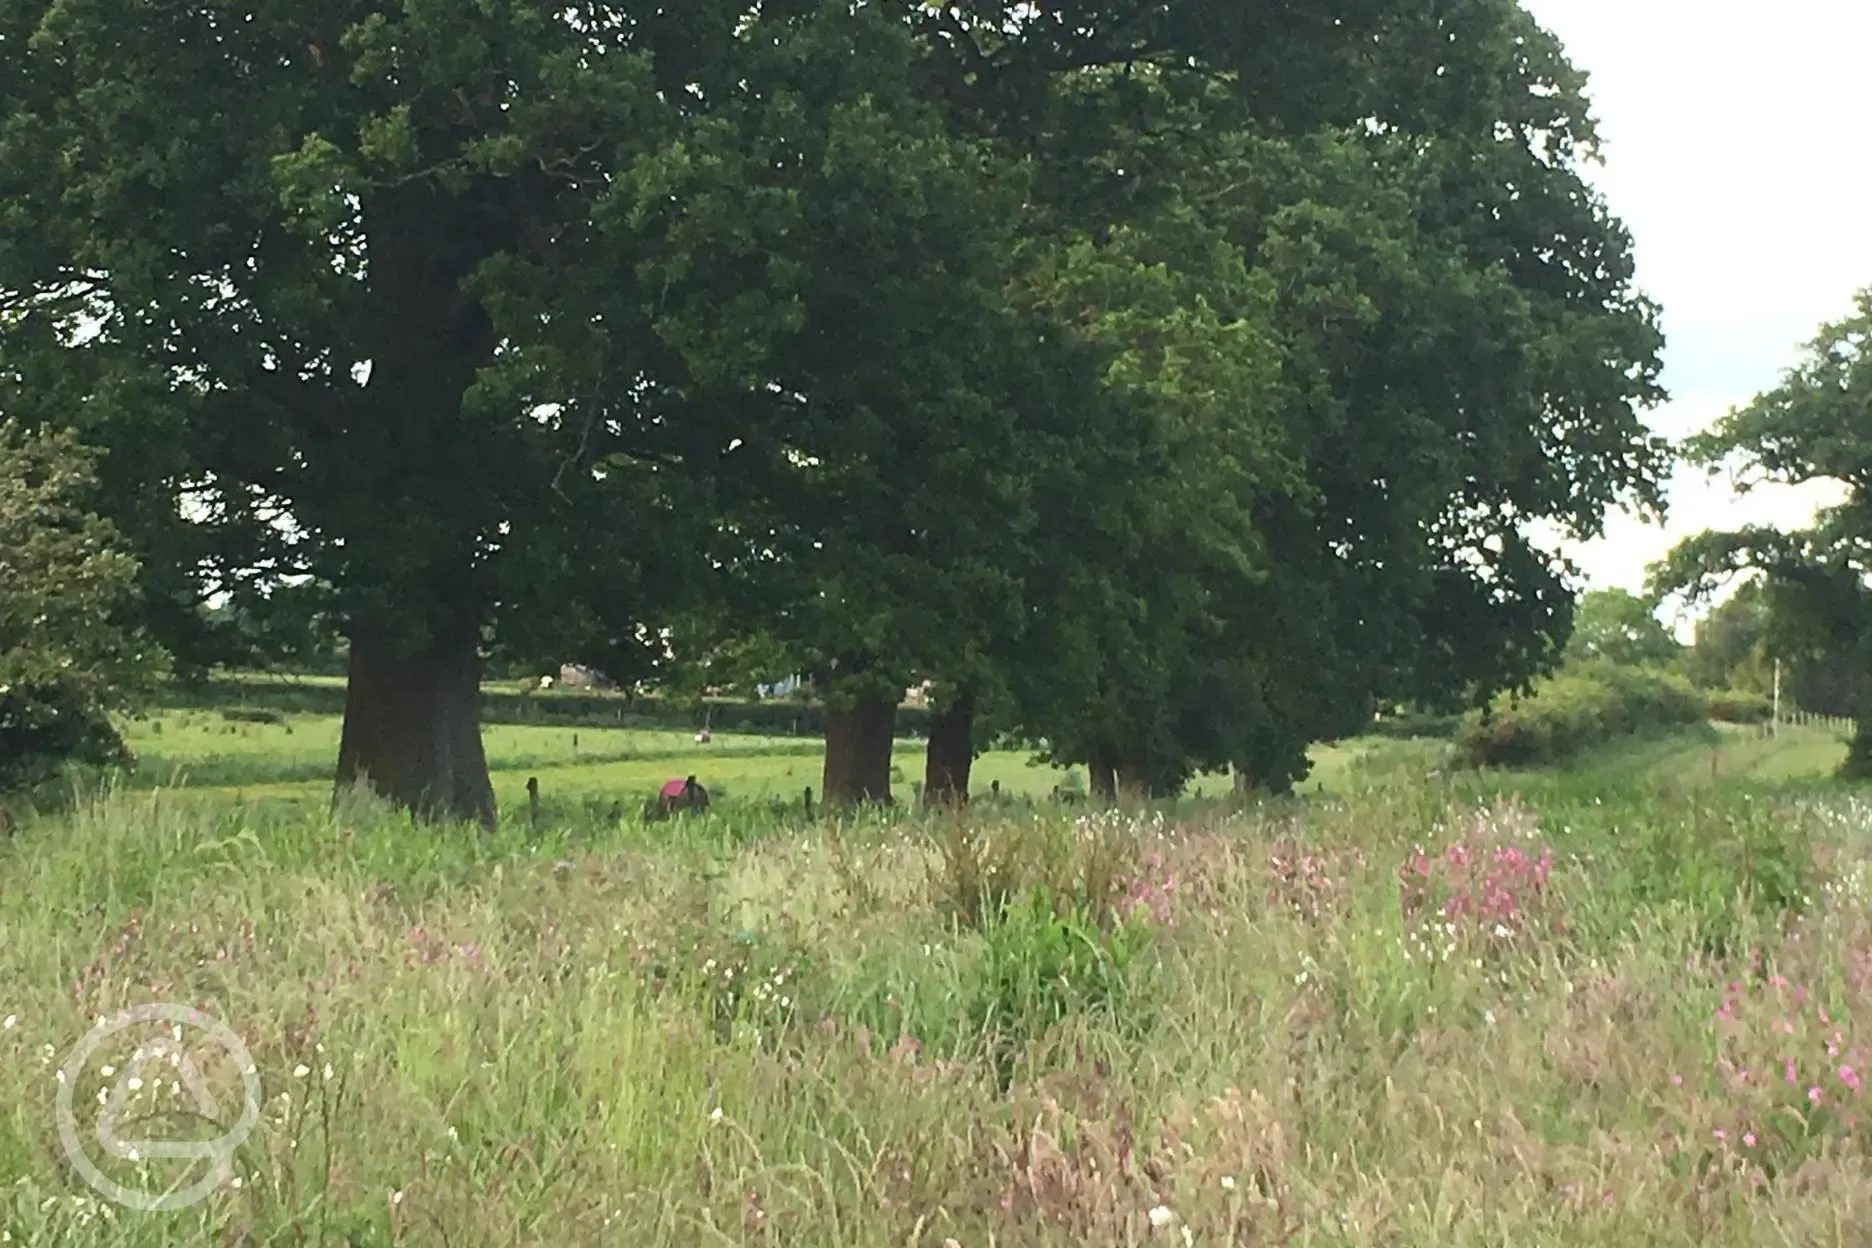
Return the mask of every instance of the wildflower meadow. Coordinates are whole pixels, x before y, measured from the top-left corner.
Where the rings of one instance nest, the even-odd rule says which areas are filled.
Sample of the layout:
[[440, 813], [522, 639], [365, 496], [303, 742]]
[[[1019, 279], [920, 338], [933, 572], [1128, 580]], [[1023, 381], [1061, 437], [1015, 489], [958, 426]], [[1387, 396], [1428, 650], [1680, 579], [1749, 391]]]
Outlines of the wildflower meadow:
[[[486, 840], [419, 830], [365, 801], [334, 813], [200, 801], [169, 791], [105, 794], [14, 833], [0, 856], [0, 1230], [16, 1244], [671, 1244], [923, 1245], [1845, 1243], [1872, 1218], [1864, 1076], [1872, 1061], [1872, 940], [1863, 865], [1872, 807], [1846, 790], [1565, 779], [1531, 788], [1415, 779], [1299, 802], [1096, 811], [1008, 802], [953, 817], [885, 815], [834, 823], [733, 809], [653, 827], [597, 822]], [[226, 1024], [250, 1053], [261, 1112], [209, 1193], [184, 1209], [140, 1212], [98, 1195], [62, 1148], [55, 1111], [70, 1049], [101, 1018], [147, 1001], [178, 1002]], [[195, 1182], [200, 1160], [89, 1151], [112, 1180], [140, 1192]], [[131, 1094], [151, 1122], [174, 1118], [191, 1090], [160, 1064]], [[87, 1110], [122, 1079], [105, 1048], [66, 1097]], [[238, 1101], [240, 1074], [207, 1064], [209, 1090]]]

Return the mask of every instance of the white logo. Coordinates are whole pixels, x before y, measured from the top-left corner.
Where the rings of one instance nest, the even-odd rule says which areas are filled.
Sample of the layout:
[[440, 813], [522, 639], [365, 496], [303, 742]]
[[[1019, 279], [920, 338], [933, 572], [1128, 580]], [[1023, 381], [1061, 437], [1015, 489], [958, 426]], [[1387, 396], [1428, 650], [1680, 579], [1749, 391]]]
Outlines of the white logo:
[[[196, 1204], [232, 1177], [232, 1157], [257, 1123], [261, 1102], [259, 1075], [241, 1038], [219, 1020], [186, 1006], [151, 1004], [131, 1008], [97, 1024], [74, 1048], [61, 1070], [56, 1104], [59, 1133], [68, 1158], [93, 1189], [117, 1204], [144, 1212], [172, 1211]], [[138, 1023], [170, 1023], [167, 1033], [142, 1040], [102, 1101], [94, 1135], [107, 1156], [136, 1163], [157, 1159], [208, 1161], [208, 1170], [187, 1189], [150, 1193], [128, 1189], [105, 1175], [84, 1150], [73, 1103], [77, 1082], [89, 1059], [104, 1041]], [[238, 1121], [216, 1139], [158, 1139], [125, 1141], [118, 1136], [119, 1121], [130, 1095], [165, 1081], [178, 1096], [185, 1093], [196, 1115], [205, 1122], [223, 1126], [221, 1109], [182, 1037], [187, 1029], [202, 1031], [232, 1059], [243, 1083], [244, 1104]], [[114, 1068], [103, 1067], [107, 1079]]]

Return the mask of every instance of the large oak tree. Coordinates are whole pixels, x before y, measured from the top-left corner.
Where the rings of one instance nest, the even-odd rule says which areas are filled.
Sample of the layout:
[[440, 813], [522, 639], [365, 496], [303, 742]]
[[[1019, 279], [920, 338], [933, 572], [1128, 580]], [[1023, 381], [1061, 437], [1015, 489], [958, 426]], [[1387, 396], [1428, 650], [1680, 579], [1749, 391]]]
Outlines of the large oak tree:
[[872, 269], [841, 284], [828, 228], [860, 239], [875, 223], [930, 218], [910, 154], [928, 148], [910, 88], [914, 55], [902, 6], [691, 3], [661, 10], [504, 2], [133, 5], [6, 0], [0, 7], [0, 352], [22, 420], [76, 424], [111, 450], [125, 515], [184, 607], [207, 589], [263, 595], [296, 578], [324, 588], [350, 647], [350, 682], [338, 773], [426, 814], [495, 819], [476, 713], [481, 653], [504, 637], [522, 649], [624, 650], [683, 588], [712, 537], [712, 482], [722, 459], [770, 428], [768, 355], [810, 324], [828, 333], [870, 315], [914, 321], [916, 307], [892, 303], [891, 280], [921, 275], [924, 260], [902, 235], [876, 234]]

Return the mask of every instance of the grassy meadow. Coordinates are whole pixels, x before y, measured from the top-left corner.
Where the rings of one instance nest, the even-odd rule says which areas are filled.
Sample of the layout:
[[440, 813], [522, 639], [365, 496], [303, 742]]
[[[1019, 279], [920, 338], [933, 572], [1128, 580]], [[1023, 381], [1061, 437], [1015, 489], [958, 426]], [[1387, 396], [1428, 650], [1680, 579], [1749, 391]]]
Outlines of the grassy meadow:
[[[667, 779], [695, 774], [715, 797], [763, 804], [801, 801], [805, 787], [819, 788], [824, 745], [817, 737], [714, 732], [709, 744], [696, 743], [694, 731], [642, 726], [614, 726], [588, 714], [584, 722], [538, 723], [491, 722], [483, 738], [500, 808], [506, 812], [525, 811], [527, 778], [538, 777], [543, 800], [559, 817], [578, 818], [585, 810], [608, 812], [616, 802], [638, 806]], [[328, 799], [342, 725], [338, 697], [305, 696], [338, 691], [338, 682], [299, 678], [295, 698], [276, 691], [259, 706], [176, 705], [126, 723], [125, 738], [138, 762], [127, 782], [136, 789], [166, 788], [207, 800], [316, 802]], [[1007, 794], [1044, 797], [1061, 783], [1085, 785], [1085, 774], [1035, 763], [1028, 752], [992, 751], [976, 762], [974, 785], [985, 792], [997, 783]], [[894, 747], [899, 800], [908, 801], [924, 767], [924, 741], [905, 738]], [[1205, 777], [1193, 787], [1193, 795], [1224, 793], [1229, 785], [1226, 777]], [[550, 708], [555, 698], [535, 699]]]
[[[819, 777], [815, 742], [579, 728], [495, 724], [487, 736], [507, 821], [498, 835], [419, 829], [365, 800], [327, 809], [336, 720], [311, 713], [247, 723], [195, 706], [132, 724], [138, 772], [62, 813], [23, 821], [0, 846], [0, 1242], [16, 1244], [695, 1245], [1247, 1245], [1848, 1244], [1872, 1225], [1872, 1131], [1859, 1081], [1872, 1056], [1872, 804], [1825, 778], [1845, 747], [1822, 729], [1704, 730], [1608, 748], [1563, 771], [1449, 771], [1436, 741], [1362, 741], [1322, 750], [1304, 795], [1238, 810], [1218, 799], [1106, 812], [1029, 800], [1061, 779], [1014, 753], [985, 759], [976, 787], [1001, 779], [1004, 799], [946, 819], [902, 809], [836, 822], [805, 819], [790, 798]], [[230, 1024], [253, 1056], [264, 1103], [218, 1191], [180, 1212], [140, 1213], [101, 1200], [66, 1161], [54, 1111], [64, 1058], [101, 1014], [151, 1001], [187, 1003]], [[692, 771], [728, 796], [710, 815], [650, 825], [608, 807]], [[124, 1137], [190, 1133], [180, 1081], [150, 1078], [133, 1091]], [[153, 1192], [192, 1183], [203, 1162], [105, 1156], [82, 1124], [91, 1158], [124, 1187]], [[74, 1080], [81, 1120], [119, 1080], [108, 1046]], [[526, 775], [539, 775], [549, 808], [537, 833], [518, 818]], [[240, 1072], [206, 1061], [203, 1074], [221, 1104], [239, 1104]], [[899, 763], [916, 778], [921, 747], [905, 741]]]

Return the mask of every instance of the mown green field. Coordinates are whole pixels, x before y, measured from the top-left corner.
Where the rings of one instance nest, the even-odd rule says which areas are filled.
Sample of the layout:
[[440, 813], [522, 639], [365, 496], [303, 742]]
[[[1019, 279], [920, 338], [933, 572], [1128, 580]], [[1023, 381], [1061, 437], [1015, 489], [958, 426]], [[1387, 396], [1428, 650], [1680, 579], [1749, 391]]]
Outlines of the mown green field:
[[[1859, 1081], [1872, 1056], [1872, 916], [1866, 911], [1872, 804], [1825, 778], [1844, 746], [1820, 730], [1693, 732], [1607, 749], [1562, 772], [1450, 772], [1437, 742], [1359, 742], [1321, 751], [1308, 795], [1236, 811], [1220, 800], [1108, 813], [1011, 801], [940, 820], [902, 809], [831, 823], [738, 800], [664, 825], [611, 817], [604, 797], [695, 770], [737, 797], [816, 783], [817, 756], [808, 742], [580, 730], [495, 726], [488, 736], [509, 810], [527, 773], [564, 798], [537, 835], [511, 818], [496, 836], [420, 828], [363, 802], [329, 813], [323, 786], [336, 726], [317, 716], [235, 726], [200, 708], [135, 725], [142, 769], [129, 787], [21, 824], [0, 847], [0, 1231], [14, 1244], [801, 1245], [1263, 1245], [1854, 1244], [1872, 1222], [1872, 1131]], [[60, 1070], [95, 1019], [147, 1002], [178, 1002], [226, 1022], [252, 1055], [260, 1112], [217, 1184], [206, 1161], [105, 1154], [94, 1120], [160, 1033], [120, 1032], [73, 1070], [69, 1099], [83, 1156], [131, 1192], [159, 1192], [210, 1174], [209, 1194], [178, 1212], [138, 1212], [99, 1196], [59, 1137]], [[117, 1137], [200, 1140], [221, 1134], [242, 1105], [241, 1072], [190, 1031], [221, 1115], [203, 1124], [179, 1077], [137, 1075]], [[1053, 778], [1016, 755], [986, 761], [1006, 790], [1046, 791]]]
[[[527, 778], [537, 776], [547, 800], [573, 803], [640, 802], [667, 779], [693, 774], [716, 795], [737, 799], [801, 798], [805, 787], [819, 788], [823, 746], [816, 738], [715, 733], [707, 745], [697, 745], [692, 733], [638, 729], [491, 724], [483, 733], [498, 800], [504, 810], [524, 804]], [[136, 788], [178, 788], [220, 800], [321, 798], [329, 794], [342, 720], [337, 715], [285, 714], [279, 724], [231, 720], [215, 709], [175, 709], [127, 723], [125, 737], [139, 763], [129, 782]], [[1071, 778], [1068, 770], [1038, 764], [1025, 752], [999, 751], [983, 755], [974, 770], [973, 787], [987, 793], [996, 782], [1010, 795], [1043, 796]], [[895, 744], [899, 799], [907, 802], [923, 774], [925, 743], [906, 739]], [[1192, 792], [1221, 793], [1229, 787], [1226, 777], [1200, 780]], [[1078, 769], [1077, 784], [1084, 789], [1084, 770]]]

